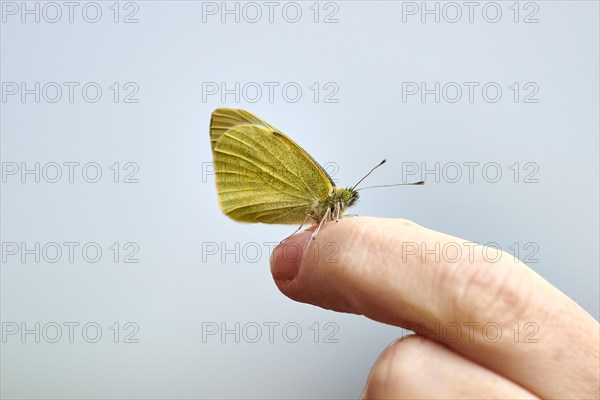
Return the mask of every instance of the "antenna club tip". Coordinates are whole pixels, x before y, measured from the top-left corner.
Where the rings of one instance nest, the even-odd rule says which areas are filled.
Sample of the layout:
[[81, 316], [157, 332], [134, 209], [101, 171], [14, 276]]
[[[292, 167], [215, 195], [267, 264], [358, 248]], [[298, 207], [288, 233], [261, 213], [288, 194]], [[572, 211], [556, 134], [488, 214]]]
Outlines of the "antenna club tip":
[[414, 184], [416, 185], [424, 185], [425, 183], [425, 181], [420, 181], [416, 183]]
[[384, 160], [374, 167], [361, 179], [351, 188], [353, 190], [367, 177], [375, 170], [387, 161], [386, 160], [385, 158]]

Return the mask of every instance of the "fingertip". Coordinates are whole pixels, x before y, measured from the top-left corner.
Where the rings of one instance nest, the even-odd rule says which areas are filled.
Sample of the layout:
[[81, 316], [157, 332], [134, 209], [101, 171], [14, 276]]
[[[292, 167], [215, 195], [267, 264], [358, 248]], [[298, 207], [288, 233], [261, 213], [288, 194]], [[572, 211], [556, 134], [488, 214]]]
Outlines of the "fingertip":
[[348, 298], [353, 297], [356, 273], [351, 272], [357, 262], [354, 258], [361, 259], [369, 245], [369, 240], [364, 240], [365, 234], [374, 223], [370, 218], [346, 218], [337, 223], [331, 222], [324, 224], [313, 241], [314, 230], [305, 231], [291, 237], [274, 249], [271, 259], [271, 271], [276, 284], [282, 293], [294, 300], [336, 310], [350, 312], [355, 308], [348, 305]]
[[390, 285], [396, 280], [394, 275], [398, 274], [399, 231], [403, 231], [414, 224], [404, 220], [391, 220], [375, 218], [362, 217], [341, 219], [339, 223], [330, 222], [323, 225], [315, 240], [310, 240], [313, 234], [312, 230], [302, 232], [289, 238], [274, 249], [271, 259], [271, 271], [276, 284], [282, 293], [294, 300], [319, 306], [328, 309], [366, 315], [378, 320], [386, 320], [380, 303], [388, 301], [392, 297]]
[[277, 246], [273, 251], [270, 264], [272, 275], [275, 281], [286, 281], [293, 280], [298, 273], [302, 262], [302, 257], [312, 235], [312, 231], [304, 231], [292, 236]]

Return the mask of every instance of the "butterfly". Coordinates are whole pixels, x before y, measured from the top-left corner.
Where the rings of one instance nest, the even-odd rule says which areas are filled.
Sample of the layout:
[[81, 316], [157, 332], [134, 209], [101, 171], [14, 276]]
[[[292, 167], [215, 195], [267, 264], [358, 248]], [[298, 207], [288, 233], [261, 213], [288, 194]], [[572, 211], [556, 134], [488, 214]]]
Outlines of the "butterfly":
[[[299, 230], [309, 219], [319, 224], [312, 237], [314, 239], [324, 223], [341, 218], [348, 208], [356, 204], [359, 197], [357, 186], [373, 171], [387, 161], [383, 160], [354, 186], [345, 188], [337, 186], [321, 165], [306, 151], [289, 137], [269, 123], [247, 111], [228, 108], [218, 108], [212, 114], [210, 124], [210, 135], [219, 204], [224, 214], [237, 221], [250, 223], [285, 224], [300, 224]], [[420, 185], [424, 182], [415, 182], [408, 185]]]

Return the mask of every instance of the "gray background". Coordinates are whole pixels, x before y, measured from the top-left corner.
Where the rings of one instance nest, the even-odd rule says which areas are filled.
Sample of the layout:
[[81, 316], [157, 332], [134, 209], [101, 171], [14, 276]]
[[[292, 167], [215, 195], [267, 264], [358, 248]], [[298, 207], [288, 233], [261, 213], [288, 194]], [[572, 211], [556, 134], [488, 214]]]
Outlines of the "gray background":
[[[461, 20], [455, 23], [404, 15], [402, 2], [337, 2], [333, 5], [319, 4], [319, 23], [314, 23], [313, 2], [302, 2], [300, 22], [285, 22], [280, 1], [271, 24], [262, 1], [263, 18], [255, 23], [208, 15], [203, 23], [202, 2], [136, 2], [138, 23], [120, 22], [135, 6], [120, 4], [119, 23], [113, 22], [112, 2], [99, 2], [103, 15], [98, 23], [85, 22], [78, 7], [71, 24], [66, 14], [56, 24], [4, 14], [1, 29], [1, 81], [22, 83], [98, 82], [104, 93], [97, 103], [86, 102], [77, 89], [72, 104], [65, 93], [57, 103], [10, 95], [1, 104], [1, 153], [4, 173], [11, 163], [99, 163], [103, 174], [98, 183], [86, 183], [78, 169], [72, 184], [65, 175], [57, 184], [9, 175], [2, 184], [1, 231], [4, 250], [1, 272], [1, 314], [4, 333], [15, 326], [33, 329], [40, 322], [39, 344], [33, 335], [6, 335], [1, 345], [1, 396], [6, 397], [143, 398], [241, 397], [338, 398], [359, 396], [372, 363], [389, 342], [407, 332], [357, 316], [338, 314], [288, 300], [274, 286], [269, 269], [269, 247], [293, 231], [293, 226], [242, 225], [226, 218], [218, 208], [213, 176], [205, 173], [211, 162], [208, 127], [211, 110], [223, 106], [244, 108], [262, 117], [296, 139], [344, 185], [350, 185], [384, 157], [390, 162], [368, 179], [369, 184], [400, 182], [403, 178], [403, 163], [499, 163], [503, 177], [495, 184], [478, 169], [472, 183], [464, 176], [456, 183], [429, 174], [426, 187], [368, 190], [353, 212], [363, 215], [409, 218], [422, 225], [480, 243], [497, 242], [506, 252], [516, 241], [522, 259], [533, 249], [523, 247], [531, 241], [538, 250], [530, 266], [598, 318], [598, 180], [599, 38], [597, 1], [520, 3], [519, 23], [514, 22], [513, 2], [499, 3], [503, 13], [498, 23], [487, 22], [482, 16], [483, 1], [469, 23], [465, 6]], [[241, 82], [295, 82], [304, 90], [298, 102], [286, 101], [277, 89], [272, 103], [265, 92], [257, 102], [210, 96], [203, 102], [203, 82]], [[84, 260], [79, 249], [72, 264], [65, 253], [57, 263], [5, 253], [9, 242], [43, 246], [50, 242], [97, 242], [104, 252], [96, 264]], [[481, 83], [472, 103], [465, 95], [457, 103], [413, 96], [402, 102], [402, 82]], [[203, 337], [203, 329], [212, 323], [232, 329], [240, 323], [239, 344], [234, 334]], [[486, 102], [479, 89], [487, 82], [495, 82], [504, 90], [498, 103]], [[87, 322], [102, 327], [102, 337], [95, 343], [89, 343], [81, 330]], [[125, 162], [136, 162], [138, 183], [122, 183]], [[136, 242], [138, 263], [124, 263], [124, 243]], [[137, 103], [122, 102], [126, 82], [138, 85]], [[323, 84], [337, 84], [336, 103], [324, 102]], [[536, 103], [524, 103], [525, 83], [537, 84]], [[527, 162], [537, 165], [536, 183], [523, 183]], [[52, 344], [53, 322], [62, 327], [62, 338]], [[122, 175], [115, 184], [110, 166], [119, 161]], [[118, 81], [122, 91], [116, 104], [109, 86]], [[515, 184], [510, 166], [519, 161], [522, 174]], [[522, 91], [517, 103], [509, 86], [518, 81]], [[316, 103], [309, 87], [317, 81], [322, 91]], [[303, 330], [296, 343], [294, 329], [281, 332], [288, 323]], [[323, 23], [323, 17], [335, 10], [338, 23]], [[122, 250], [116, 263], [110, 247], [116, 241]], [[262, 336], [253, 344], [255, 323], [262, 327]], [[125, 343], [135, 325], [138, 343]], [[534, 11], [538, 23], [523, 23], [525, 16]], [[78, 323], [70, 343], [67, 322]], [[266, 323], [276, 323], [271, 344]], [[120, 323], [117, 344], [111, 327]]]

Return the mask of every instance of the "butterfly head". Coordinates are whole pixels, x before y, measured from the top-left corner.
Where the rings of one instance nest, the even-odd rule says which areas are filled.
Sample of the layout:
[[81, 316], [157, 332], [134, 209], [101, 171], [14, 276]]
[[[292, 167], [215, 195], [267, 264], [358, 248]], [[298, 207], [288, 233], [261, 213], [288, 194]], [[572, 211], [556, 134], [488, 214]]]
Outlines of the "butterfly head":
[[359, 197], [358, 193], [355, 189], [351, 188], [346, 188], [342, 190], [340, 194], [340, 198], [343, 202], [346, 208], [347, 207], [351, 207], [355, 204]]

